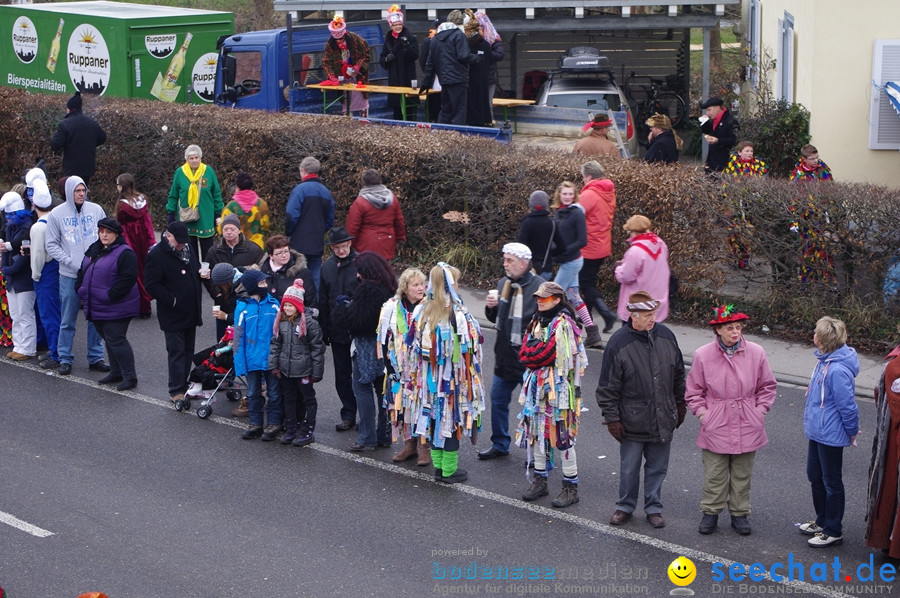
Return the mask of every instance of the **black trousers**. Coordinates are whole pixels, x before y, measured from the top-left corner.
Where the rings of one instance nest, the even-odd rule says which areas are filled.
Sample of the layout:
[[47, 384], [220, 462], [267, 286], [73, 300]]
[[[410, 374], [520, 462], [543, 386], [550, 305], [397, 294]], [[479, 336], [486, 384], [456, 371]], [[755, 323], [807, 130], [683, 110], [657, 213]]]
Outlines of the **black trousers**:
[[317, 410], [317, 400], [315, 391], [312, 383], [302, 384], [302, 378], [282, 376], [281, 381], [282, 398], [285, 416], [285, 429], [296, 429], [298, 425], [311, 431], [315, 431]]
[[192, 365], [192, 360], [195, 350], [196, 326], [184, 329], [171, 331], [164, 331], [166, 349], [168, 360], [168, 389], [170, 396], [184, 393], [188, 386], [188, 379]]
[[197, 251], [198, 261], [202, 262], [206, 260], [207, 253], [214, 244], [215, 240], [215, 236], [204, 238], [189, 236], [189, 244], [195, 253]]
[[441, 110], [439, 115], [438, 122], [444, 124], [465, 125], [466, 121], [467, 99], [468, 89], [466, 84], [456, 84], [452, 85], [443, 85], [441, 93]]
[[356, 422], [357, 412], [357, 404], [352, 384], [352, 361], [350, 349], [350, 344], [332, 342], [331, 346], [334, 366], [335, 386], [342, 405], [340, 412], [341, 420], [346, 421]]
[[585, 258], [579, 276], [579, 290], [590, 313], [596, 308], [602, 315], [604, 310], [608, 313], [611, 311], [603, 300], [597, 286], [597, 278], [599, 270], [606, 258], [592, 259]]
[[136, 380], [135, 361], [133, 349], [127, 338], [127, 332], [132, 318], [123, 318], [114, 320], [94, 321], [94, 325], [98, 333], [104, 340], [110, 363], [110, 374], [116, 376], [120, 375], [126, 381]]

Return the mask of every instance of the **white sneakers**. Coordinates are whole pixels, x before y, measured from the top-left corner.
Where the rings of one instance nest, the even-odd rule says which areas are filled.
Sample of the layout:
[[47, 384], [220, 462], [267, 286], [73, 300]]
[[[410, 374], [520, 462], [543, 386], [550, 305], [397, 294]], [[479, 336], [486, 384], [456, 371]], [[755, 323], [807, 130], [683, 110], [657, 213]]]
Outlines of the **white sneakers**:
[[843, 540], [841, 536], [835, 537], [826, 535], [822, 533], [818, 533], [807, 541], [810, 547], [819, 548], [829, 547], [835, 545], [839, 545], [843, 543]]
[[799, 531], [803, 534], [813, 536], [821, 532], [822, 532], [823, 528], [817, 525], [814, 520], [809, 522], [799, 525]]

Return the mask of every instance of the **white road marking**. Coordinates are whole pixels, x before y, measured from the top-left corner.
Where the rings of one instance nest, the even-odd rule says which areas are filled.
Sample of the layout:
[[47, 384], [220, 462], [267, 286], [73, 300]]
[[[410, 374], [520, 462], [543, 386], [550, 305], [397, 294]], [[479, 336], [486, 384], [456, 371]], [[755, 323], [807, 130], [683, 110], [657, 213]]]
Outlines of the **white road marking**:
[[54, 535], [54, 533], [29, 523], [14, 516], [6, 512], [0, 511], [0, 522], [11, 526], [34, 536], [42, 538]]
[[[574, 524], [608, 536], [613, 536], [679, 555], [685, 556], [696, 562], [722, 563], [726, 570], [732, 565], [740, 562], [706, 552], [697, 550], [560, 511], [463, 484], [454, 484], [446, 490], [466, 493], [479, 498]], [[314, 443], [303, 448], [315, 450], [336, 457], [441, 486], [446, 485], [435, 481], [433, 475], [407, 469], [393, 464], [380, 461], [318, 443]], [[796, 593], [803, 593], [830, 598], [854, 598], [853, 596], [829, 588], [806, 582], [784, 580], [776, 583], [767, 573], [761, 577], [774, 583], [793, 588]], [[174, 410], [172, 403], [130, 391], [117, 391], [113, 388], [101, 388], [92, 380], [70, 375], [66, 379], [92, 388], [103, 390]], [[240, 429], [247, 428], [245, 424], [234, 419], [213, 415], [208, 420]], [[13, 365], [44, 373], [41, 369], [34, 365], [18, 362]], [[46, 535], [53, 534], [12, 517], [15, 521]], [[196, 416], [196, 408], [192, 403], [192, 411], [184, 415]], [[38, 536], [34, 531], [23, 530]]]

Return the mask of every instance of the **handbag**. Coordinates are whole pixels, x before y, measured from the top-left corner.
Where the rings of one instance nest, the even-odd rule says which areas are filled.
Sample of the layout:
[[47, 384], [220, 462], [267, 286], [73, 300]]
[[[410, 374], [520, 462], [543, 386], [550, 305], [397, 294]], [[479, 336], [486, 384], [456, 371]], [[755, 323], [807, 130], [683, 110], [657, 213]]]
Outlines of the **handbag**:
[[179, 220], [186, 223], [189, 222], [194, 222], [200, 219], [199, 209], [196, 206], [195, 208], [180, 206], [179, 215]]
[[358, 337], [354, 339], [356, 351], [355, 355], [359, 376], [359, 382], [366, 384], [372, 383], [380, 376], [384, 374], [384, 360], [377, 358], [376, 349], [377, 340], [373, 337]]

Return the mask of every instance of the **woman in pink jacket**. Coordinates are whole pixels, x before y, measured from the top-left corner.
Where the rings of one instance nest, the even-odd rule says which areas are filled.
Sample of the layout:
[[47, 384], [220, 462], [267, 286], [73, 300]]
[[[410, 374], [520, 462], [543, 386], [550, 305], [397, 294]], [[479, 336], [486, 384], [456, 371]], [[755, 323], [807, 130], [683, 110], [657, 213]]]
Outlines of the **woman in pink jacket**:
[[616, 263], [615, 274], [616, 280], [621, 284], [617, 309], [617, 313], [622, 321], [627, 321], [630, 317], [627, 307], [629, 295], [643, 290], [660, 302], [656, 317], [656, 322], [663, 322], [668, 316], [670, 273], [668, 262], [668, 249], [666, 243], [655, 233], [650, 230], [651, 222], [648, 217], [641, 215], [632, 215], [622, 228], [629, 234], [628, 242], [630, 246], [622, 260]]
[[776, 383], [763, 348], [742, 337], [743, 321], [750, 319], [746, 314], [735, 312], [732, 304], [715, 308], [715, 318], [709, 322], [714, 328], [716, 340], [699, 348], [695, 353], [691, 369], [687, 378], [685, 400], [691, 412], [701, 420], [696, 445], [701, 448], [705, 479], [701, 501], [702, 518], [699, 528], [700, 534], [710, 534], [716, 529], [719, 514], [727, 504], [731, 519], [731, 525], [739, 535], [749, 535], [752, 531], [749, 523], [751, 478], [755, 452], [768, 443], [763, 417], [770, 410], [776, 395]]

